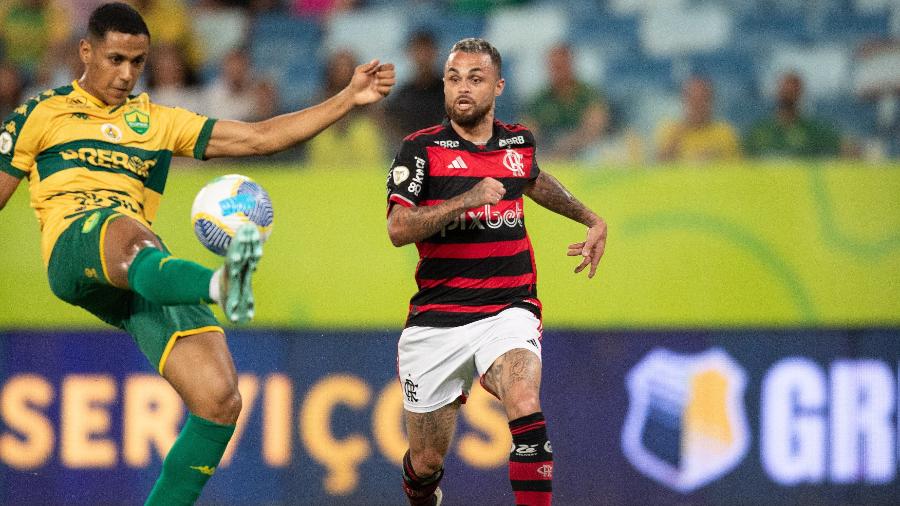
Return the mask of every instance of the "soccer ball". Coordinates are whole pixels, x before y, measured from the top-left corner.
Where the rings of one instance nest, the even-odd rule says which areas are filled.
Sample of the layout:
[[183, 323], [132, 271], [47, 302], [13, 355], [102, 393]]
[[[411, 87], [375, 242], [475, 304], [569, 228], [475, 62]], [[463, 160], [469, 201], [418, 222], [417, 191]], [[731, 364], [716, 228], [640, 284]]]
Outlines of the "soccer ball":
[[243, 175], [231, 174], [216, 178], [203, 187], [196, 196], [192, 206], [191, 217], [195, 233], [201, 243], [208, 249], [218, 255], [224, 256], [238, 228], [247, 223], [253, 223], [258, 227], [261, 239], [265, 241], [271, 233], [274, 217], [272, 204], [269, 195], [258, 183]]

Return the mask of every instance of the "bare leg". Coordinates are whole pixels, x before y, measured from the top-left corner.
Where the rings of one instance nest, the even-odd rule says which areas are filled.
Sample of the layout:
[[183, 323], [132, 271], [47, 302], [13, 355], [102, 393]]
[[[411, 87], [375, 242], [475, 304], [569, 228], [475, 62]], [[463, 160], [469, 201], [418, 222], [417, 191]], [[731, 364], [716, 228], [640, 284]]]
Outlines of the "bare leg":
[[444, 459], [447, 453], [455, 431], [460, 402], [456, 401], [450, 404], [430, 413], [417, 413], [405, 411], [407, 431], [410, 445], [410, 456], [414, 470], [420, 476], [428, 476], [442, 469]]
[[128, 270], [137, 253], [143, 248], [150, 247], [162, 250], [162, 245], [156, 235], [148, 228], [138, 221], [127, 216], [119, 216], [111, 219], [108, 223], [103, 249], [104, 260], [109, 280], [112, 285], [119, 288], [130, 288], [128, 281]]
[[504, 354], [493, 363], [483, 378], [485, 386], [497, 395], [506, 410], [513, 442], [513, 447], [510, 453], [509, 476], [516, 504], [532, 506], [550, 506], [552, 497], [553, 452], [547, 435], [546, 424], [539, 402], [539, 393], [541, 378], [541, 361], [533, 352], [523, 349], [514, 349]]
[[230, 425], [235, 423], [241, 408], [241, 398], [238, 391], [236, 370], [224, 335], [216, 331], [178, 338], [166, 362], [163, 375], [181, 396], [191, 413], [211, 421], [224, 425]]
[[223, 334], [214, 331], [181, 338], [176, 342], [164, 367], [163, 375], [177, 391], [188, 406], [190, 415], [181, 433], [165, 458], [162, 471], [144, 506], [168, 506], [174, 504], [194, 504], [207, 481], [215, 472], [234, 430], [234, 426], [241, 408], [241, 399], [237, 387], [237, 378], [234, 366]]
[[494, 361], [483, 378], [485, 386], [499, 398], [503, 405], [509, 420], [514, 420], [541, 411], [539, 395], [541, 379], [541, 360], [533, 353], [525, 349], [514, 349], [504, 354]]
[[403, 486], [411, 506], [437, 506], [441, 504], [442, 496], [439, 486], [443, 473], [443, 462], [447, 453], [455, 431], [460, 404], [459, 400], [429, 413], [416, 413], [405, 410], [407, 430], [411, 447], [403, 459]]

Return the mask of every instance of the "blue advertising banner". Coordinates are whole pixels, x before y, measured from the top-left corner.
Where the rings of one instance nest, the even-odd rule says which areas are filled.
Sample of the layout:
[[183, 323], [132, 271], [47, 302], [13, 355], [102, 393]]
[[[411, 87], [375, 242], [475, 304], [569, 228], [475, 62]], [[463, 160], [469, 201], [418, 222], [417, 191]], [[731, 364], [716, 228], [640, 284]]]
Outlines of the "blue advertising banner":
[[[898, 477], [898, 403], [900, 331], [892, 329], [859, 330], [631, 331], [546, 331], [544, 338], [543, 403], [555, 455], [554, 500], [556, 504], [692, 504], [895, 504], [900, 492]], [[248, 330], [230, 332], [229, 339], [238, 369], [244, 408], [233, 442], [201, 499], [201, 504], [258, 505], [404, 505], [398, 461], [407, 447], [402, 426], [401, 388], [396, 379], [396, 332]], [[127, 335], [115, 332], [0, 332], [0, 505], [97, 505], [140, 504], [159, 473], [162, 457], [177, 436], [186, 413], [178, 397], [147, 363]], [[446, 465], [445, 504], [513, 504], [505, 467], [511, 440], [500, 403], [478, 388], [464, 407]]]

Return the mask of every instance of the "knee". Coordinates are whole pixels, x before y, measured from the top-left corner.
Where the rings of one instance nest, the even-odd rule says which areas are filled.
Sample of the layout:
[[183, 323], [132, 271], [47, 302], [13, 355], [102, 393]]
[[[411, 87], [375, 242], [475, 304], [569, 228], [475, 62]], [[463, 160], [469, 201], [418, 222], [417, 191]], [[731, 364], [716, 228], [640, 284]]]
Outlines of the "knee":
[[414, 471], [419, 478], [425, 478], [430, 476], [442, 469], [444, 457], [441, 453], [433, 449], [425, 449], [411, 454], [410, 457]]
[[505, 405], [509, 420], [514, 420], [541, 411], [539, 396], [537, 392], [529, 392], [510, 399], [504, 403]]
[[204, 402], [201, 410], [204, 412], [195, 412], [195, 414], [213, 422], [224, 425], [230, 425], [235, 424], [242, 408], [242, 399], [236, 385], [223, 385], [217, 388], [213, 388], [208, 397], [208, 402]]

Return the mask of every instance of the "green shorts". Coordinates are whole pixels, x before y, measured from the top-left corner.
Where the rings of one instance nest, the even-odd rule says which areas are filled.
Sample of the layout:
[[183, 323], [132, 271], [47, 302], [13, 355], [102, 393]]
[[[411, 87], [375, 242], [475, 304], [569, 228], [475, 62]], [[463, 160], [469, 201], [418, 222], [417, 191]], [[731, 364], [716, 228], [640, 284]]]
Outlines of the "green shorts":
[[108, 224], [113, 220], [124, 216], [111, 209], [100, 209], [88, 213], [75, 221], [61, 234], [52, 251], [48, 268], [49, 283], [54, 294], [62, 300], [85, 309], [105, 322], [128, 332], [151, 363], [161, 375], [170, 350], [178, 338], [210, 331], [224, 332], [208, 306], [202, 304], [162, 306], [149, 301], [135, 292], [114, 287], [109, 282], [101, 252], [103, 241]]

